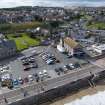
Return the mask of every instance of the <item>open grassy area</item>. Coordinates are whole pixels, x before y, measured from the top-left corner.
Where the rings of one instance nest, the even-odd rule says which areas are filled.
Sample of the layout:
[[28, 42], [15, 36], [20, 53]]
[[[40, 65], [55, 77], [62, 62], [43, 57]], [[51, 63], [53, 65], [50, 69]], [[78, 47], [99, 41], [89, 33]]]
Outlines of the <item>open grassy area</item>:
[[9, 34], [7, 35], [8, 39], [13, 40], [16, 42], [17, 47], [18, 51], [21, 51], [30, 47], [39, 45], [40, 43], [40, 41], [36, 39], [31, 38], [26, 34], [25, 33], [21, 34], [21, 35], [17, 37], [16, 38], [14, 34]]
[[93, 23], [89, 25], [87, 25], [87, 28], [92, 29], [94, 29], [105, 30], [105, 23], [100, 22], [97, 22]]
[[84, 15], [80, 18], [84, 19], [91, 20], [92, 18], [93, 17], [88, 15]]

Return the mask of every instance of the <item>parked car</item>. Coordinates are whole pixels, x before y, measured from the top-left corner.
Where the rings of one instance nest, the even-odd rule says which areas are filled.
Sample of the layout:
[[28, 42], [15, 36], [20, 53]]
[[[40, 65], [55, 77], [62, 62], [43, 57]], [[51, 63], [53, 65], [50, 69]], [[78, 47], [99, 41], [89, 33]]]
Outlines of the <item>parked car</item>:
[[0, 73], [5, 73], [9, 71], [5, 69], [2, 68], [4, 67], [0, 67]]
[[55, 71], [57, 74], [58, 75], [60, 75], [60, 71], [59, 68], [56, 68]]
[[64, 69], [60, 67], [59, 68], [58, 67], [59, 71], [64, 72]]
[[16, 87], [19, 85], [18, 79], [13, 79], [13, 86]]
[[29, 65], [29, 61], [27, 60], [23, 60], [22, 63], [24, 65]]
[[30, 70], [31, 66], [30, 68], [30, 65], [25, 65], [24, 67], [24, 71], [26, 71]]
[[4, 65], [2, 68], [5, 70], [9, 70], [9, 66], [8, 65]]
[[54, 61], [50, 59], [49, 58], [46, 62], [48, 65], [53, 64]]
[[50, 78], [49, 74], [48, 74], [47, 70], [43, 70], [43, 73], [44, 77]]
[[31, 63], [34, 63], [35, 62], [35, 58], [32, 57], [27, 60]]
[[42, 78], [43, 78], [43, 73], [41, 72], [39, 72], [39, 77]]
[[19, 84], [23, 84], [24, 82], [22, 78], [20, 76], [18, 79]]
[[39, 82], [40, 79], [38, 74], [37, 73], [33, 74], [34, 78], [35, 76], [36, 82]]
[[64, 65], [64, 72], [66, 72], [70, 69], [68, 65]]
[[74, 64], [70, 63], [69, 65], [72, 69], [76, 69], [75, 68]]
[[41, 54], [43, 60], [49, 65], [54, 63], [55, 61], [56, 63], [56, 59], [54, 55], [48, 52]]
[[77, 62], [74, 64], [75, 68], [80, 68], [82, 66]]
[[38, 68], [38, 65], [35, 63], [31, 63], [30, 66], [32, 68]]
[[74, 56], [71, 54], [67, 54], [67, 58], [72, 58]]
[[24, 79], [24, 83], [28, 83], [29, 81], [28, 77], [25, 77]]
[[32, 82], [34, 80], [33, 75], [28, 75], [29, 82]]

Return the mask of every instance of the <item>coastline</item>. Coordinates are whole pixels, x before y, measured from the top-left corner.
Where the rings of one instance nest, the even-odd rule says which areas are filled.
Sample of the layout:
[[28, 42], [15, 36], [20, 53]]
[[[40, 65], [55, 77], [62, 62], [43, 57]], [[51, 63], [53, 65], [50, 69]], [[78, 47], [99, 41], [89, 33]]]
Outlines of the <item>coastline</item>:
[[62, 105], [75, 101], [75, 100], [83, 98], [83, 97], [88, 95], [89, 96], [96, 94], [99, 92], [101, 92], [105, 91], [105, 79], [103, 80], [101, 80], [101, 81], [97, 83], [96, 87], [93, 88], [89, 87], [84, 88], [79, 90], [78, 92], [74, 92], [71, 94], [69, 94], [64, 97], [62, 97], [52, 101], [52, 103], [49, 102], [41, 105]]

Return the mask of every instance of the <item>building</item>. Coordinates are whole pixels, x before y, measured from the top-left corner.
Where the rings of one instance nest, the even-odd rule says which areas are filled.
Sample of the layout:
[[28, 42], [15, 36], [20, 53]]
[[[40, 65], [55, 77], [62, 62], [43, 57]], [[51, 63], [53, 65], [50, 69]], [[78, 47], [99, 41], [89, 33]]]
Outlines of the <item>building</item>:
[[0, 59], [1, 59], [15, 55], [17, 50], [15, 42], [12, 40], [7, 40], [3, 38], [0, 38]]
[[66, 38], [61, 38], [59, 45], [57, 45], [57, 48], [60, 52], [65, 53], [63, 52], [68, 52], [69, 55], [78, 55], [82, 53], [82, 47], [78, 44], [80, 43], [78, 43], [74, 40], [69, 37], [64, 37]]
[[105, 44], [94, 44], [92, 45], [91, 45], [87, 47], [84, 48], [84, 51], [89, 57], [94, 58], [98, 58], [104, 55], [105, 55]]
[[105, 54], [105, 44], [101, 44], [101, 45], [96, 46], [98, 45], [93, 45], [92, 47], [94, 50], [95, 51], [98, 53], [103, 54]]
[[80, 50], [80, 45], [74, 40], [69, 37], [65, 37], [67, 38], [64, 38], [64, 47], [67, 52], [72, 55], [73, 55], [78, 51]]

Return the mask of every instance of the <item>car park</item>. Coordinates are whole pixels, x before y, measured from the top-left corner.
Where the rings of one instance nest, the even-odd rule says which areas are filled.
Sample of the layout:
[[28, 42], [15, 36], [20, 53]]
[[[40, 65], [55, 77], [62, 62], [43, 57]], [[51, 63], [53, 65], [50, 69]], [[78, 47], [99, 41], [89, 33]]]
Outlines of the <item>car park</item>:
[[26, 59], [22, 59], [22, 63], [25, 71], [27, 71], [31, 69], [32, 68], [37, 68], [38, 66], [39, 65], [35, 62], [35, 58], [31, 56], [27, 57], [24, 58]]
[[46, 52], [41, 55], [42, 59], [47, 63], [45, 64], [51, 65], [49, 64], [54, 64], [56, 61], [56, 59], [54, 55], [48, 52]]

